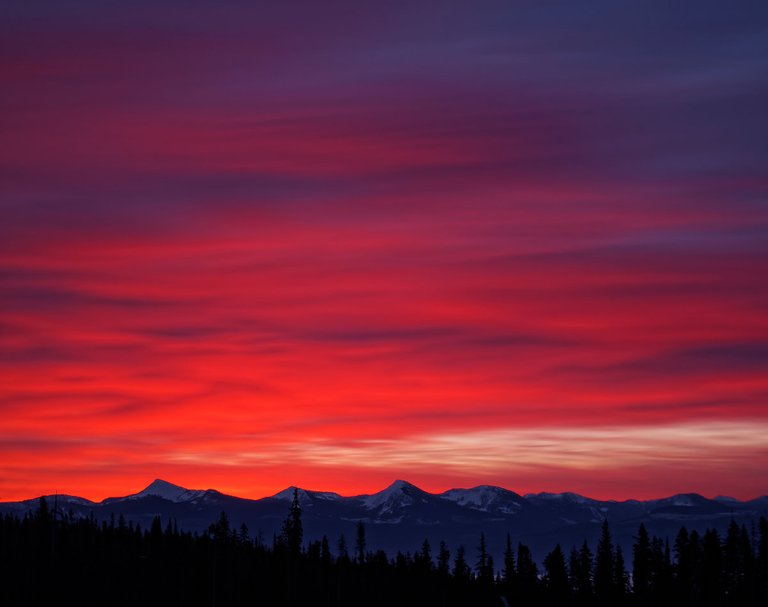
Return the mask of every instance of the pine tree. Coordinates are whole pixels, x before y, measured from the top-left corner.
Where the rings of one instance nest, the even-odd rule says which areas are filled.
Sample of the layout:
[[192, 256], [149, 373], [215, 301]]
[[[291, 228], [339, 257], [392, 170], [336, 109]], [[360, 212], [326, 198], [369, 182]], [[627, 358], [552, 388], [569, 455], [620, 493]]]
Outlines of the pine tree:
[[225, 543], [231, 534], [230, 521], [225, 511], [221, 511], [218, 521], [209, 527], [209, 531], [214, 539], [217, 543]]
[[515, 554], [512, 548], [512, 538], [507, 532], [507, 542], [504, 551], [504, 567], [501, 572], [501, 581], [503, 592], [509, 602], [513, 602], [516, 593], [515, 582], [516, 578], [515, 569]]
[[362, 521], [358, 521], [356, 527], [356, 543], [355, 547], [356, 557], [357, 562], [361, 564], [365, 562], [365, 552], [366, 542], [365, 531], [365, 527]]
[[629, 587], [629, 580], [625, 565], [625, 563], [621, 546], [617, 545], [615, 551], [615, 558], [613, 570], [614, 577], [613, 580], [613, 596], [616, 604], [621, 605], [625, 603]]
[[678, 532], [673, 544], [674, 562], [673, 568], [675, 581], [675, 592], [676, 602], [684, 604], [688, 602], [689, 597], [686, 592], [690, 587], [692, 579], [693, 570], [690, 558], [691, 556], [689, 535], [687, 529], [683, 526]]
[[633, 545], [633, 593], [641, 602], [646, 600], [649, 595], [651, 587], [651, 567], [652, 559], [650, 538], [644, 524], [642, 522], [639, 527], [635, 543]]
[[44, 495], [39, 498], [38, 508], [35, 515], [37, 522], [43, 525], [46, 525], [50, 519], [50, 511], [48, 505], [47, 500]]
[[330, 551], [329, 541], [326, 535], [323, 535], [321, 542], [321, 560], [324, 565], [330, 565], [332, 559]]
[[449, 569], [450, 553], [444, 541], [440, 541], [437, 563], [437, 569], [440, 574], [445, 577], [449, 576], [450, 571]]
[[343, 561], [349, 561], [349, 556], [347, 542], [344, 534], [341, 534], [339, 538], [337, 546], [338, 548], [338, 560]]
[[575, 604], [581, 606], [591, 605], [594, 594], [592, 573], [593, 565], [593, 555], [586, 540], [583, 541], [582, 547], [578, 550], [572, 551], [570, 561], [570, 574]]
[[670, 602], [673, 591], [673, 572], [671, 560], [671, 553], [668, 540], [664, 540], [654, 535], [651, 540], [650, 595], [657, 606], [663, 607]]
[[457, 580], [469, 580], [471, 577], [471, 570], [465, 559], [465, 549], [463, 545], [460, 545], [457, 550], [454, 562], [453, 575]]
[[518, 595], [523, 603], [530, 601], [535, 601], [538, 582], [538, 569], [533, 559], [529, 547], [519, 542], [517, 554], [517, 567], [516, 576]]
[[753, 584], [755, 562], [748, 534], [744, 525], [740, 526], [732, 519], [728, 528], [723, 548], [724, 582], [724, 589], [732, 604], [748, 604], [754, 596], [754, 582]]
[[724, 603], [723, 569], [722, 556], [722, 551], [720, 537], [717, 531], [710, 529], [705, 532], [702, 541], [701, 580], [701, 588], [702, 596], [705, 605], [719, 606]]
[[569, 585], [568, 576], [566, 568], [565, 557], [559, 543], [546, 557], [543, 562], [544, 570], [543, 584], [547, 595], [549, 604], [553, 606], [559, 607], [568, 605], [570, 600], [569, 595]]
[[279, 541], [288, 551], [291, 555], [296, 556], [301, 553], [303, 538], [303, 527], [301, 519], [301, 508], [299, 498], [298, 489], [294, 488], [292, 501], [288, 515], [283, 523]]
[[421, 551], [418, 555], [418, 559], [424, 571], [429, 571], [433, 568], [433, 564], [431, 554], [431, 547], [427, 538], [425, 538], [422, 547]]
[[758, 524], [758, 541], [756, 562], [757, 594], [757, 604], [768, 605], [768, 518], [761, 517]]
[[614, 569], [614, 553], [610, 531], [607, 520], [603, 520], [601, 535], [598, 543], [595, 562], [594, 579], [594, 586], [597, 605], [606, 607], [613, 604], [614, 600], [613, 594], [613, 590], [615, 578]]
[[491, 583], [493, 579], [493, 573], [491, 569], [489, 572], [488, 561], [488, 555], [484, 533], [481, 533], [480, 539], [480, 543], [478, 547], [478, 560], [476, 564], [476, 569], [478, 580], [485, 584]]

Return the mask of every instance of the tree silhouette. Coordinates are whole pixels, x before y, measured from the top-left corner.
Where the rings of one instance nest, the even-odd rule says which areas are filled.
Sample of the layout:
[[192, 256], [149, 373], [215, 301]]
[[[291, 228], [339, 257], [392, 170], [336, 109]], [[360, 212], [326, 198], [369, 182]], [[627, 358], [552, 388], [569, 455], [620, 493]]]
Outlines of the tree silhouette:
[[283, 523], [279, 540], [292, 556], [296, 556], [301, 553], [303, 538], [303, 527], [301, 517], [301, 508], [299, 498], [298, 489], [294, 488], [292, 500], [288, 515]]
[[608, 521], [604, 519], [601, 529], [601, 536], [598, 542], [595, 561], [594, 578], [594, 588], [597, 606], [606, 607], [614, 604], [614, 585], [615, 581], [614, 564], [614, 551]]
[[[94, 517], [53, 519], [43, 502], [37, 511], [23, 516], [0, 515], [0, 604], [14, 606], [61, 604], [163, 607], [180, 604], [189, 607], [273, 605], [277, 607], [296, 607], [316, 604], [322, 607], [388, 606], [500, 607], [501, 597], [512, 606], [592, 607], [597, 599], [592, 573], [600, 581], [598, 561], [608, 555], [609, 534], [602, 532], [595, 560], [587, 542], [571, 552], [569, 573], [559, 544], [544, 559], [541, 579], [528, 547], [518, 544], [514, 575], [519, 582], [512, 594], [503, 576], [482, 580], [481, 571], [493, 570], [485, 537], [485, 569], [479, 566], [476, 578], [467, 564], [463, 547], [457, 548], [453, 571], [449, 571], [449, 550], [441, 541], [436, 568], [431, 565], [431, 550], [427, 541], [415, 555], [400, 552], [391, 560], [383, 551], [366, 552], [364, 562], [349, 559], [344, 541], [337, 559], [332, 556], [327, 539], [309, 541], [304, 551], [300, 542], [294, 555], [288, 549], [298, 510], [292, 502], [284, 531], [271, 547], [245, 539], [248, 530], [234, 532], [226, 512], [202, 535], [179, 530], [171, 520], [163, 525], [158, 517], [144, 530], [132, 521], [98, 520]], [[764, 607], [768, 602], [768, 520], [762, 517], [751, 534], [747, 526], [733, 522], [723, 537], [713, 528], [703, 533], [681, 529], [674, 540], [674, 566], [668, 542], [640, 528], [635, 539], [633, 571], [642, 573], [629, 592], [621, 548], [612, 546], [612, 607]], [[56, 550], [50, 549], [55, 535]]]
[[465, 549], [463, 545], [458, 547], [454, 561], [453, 576], [459, 580], [469, 580], [471, 577], [471, 570], [468, 565], [465, 558]]
[[547, 603], [553, 607], [564, 607], [570, 603], [570, 592], [568, 576], [566, 568], [565, 557], [559, 543], [546, 557], [543, 562], [544, 568], [543, 584], [547, 595]]
[[635, 542], [633, 545], [633, 572], [632, 576], [633, 586], [633, 593], [643, 601], [649, 596], [651, 587], [651, 569], [652, 559], [650, 539], [645, 525], [641, 523], [639, 527]]
[[629, 589], [629, 578], [627, 573], [621, 546], [616, 546], [615, 551], [615, 557], [613, 571], [613, 599], [616, 604], [624, 604], [627, 593]]
[[450, 572], [449, 570], [450, 552], [445, 542], [441, 541], [439, 546], [439, 550], [437, 560], [437, 570], [443, 577], [447, 576]]
[[534, 561], [529, 547], [522, 543], [518, 543], [516, 576], [518, 595], [521, 601], [535, 601], [537, 596], [538, 576], [538, 569]]
[[584, 606], [591, 605], [593, 601], [593, 583], [592, 578], [593, 556], [591, 551], [585, 539], [580, 549], [573, 549], [570, 554], [569, 563], [569, 575], [574, 603], [576, 606]]
[[365, 562], [365, 552], [366, 542], [365, 531], [365, 527], [362, 521], [358, 521], [356, 527], [356, 541], [355, 548], [356, 558], [357, 562], [361, 564]]
[[478, 547], [478, 560], [475, 567], [478, 580], [480, 580], [483, 584], [488, 585], [492, 583], [494, 573], [492, 563], [488, 562], [490, 558], [487, 550], [485, 534], [481, 533], [479, 546]]

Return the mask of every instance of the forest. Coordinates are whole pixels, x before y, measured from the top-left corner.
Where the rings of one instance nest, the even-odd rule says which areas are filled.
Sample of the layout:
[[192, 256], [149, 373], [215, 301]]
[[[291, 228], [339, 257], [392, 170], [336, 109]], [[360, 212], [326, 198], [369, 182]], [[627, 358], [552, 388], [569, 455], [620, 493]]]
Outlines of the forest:
[[295, 493], [280, 532], [268, 542], [250, 536], [247, 527], [233, 528], [225, 513], [202, 534], [180, 531], [173, 522], [156, 518], [147, 530], [121, 518], [103, 522], [56, 511], [42, 497], [38, 509], [23, 516], [7, 515], [0, 519], [0, 605], [13, 607], [57, 603], [81, 605], [246, 606], [317, 606], [326, 607], [412, 605], [496, 607], [538, 605], [556, 607], [677, 606], [768, 606], [768, 519], [762, 517], [749, 527], [732, 522], [723, 536], [713, 529], [702, 533], [681, 528], [674, 538], [653, 537], [640, 524], [629, 556], [612, 542], [609, 520], [604, 522], [597, 546], [553, 547], [540, 564], [535, 562], [528, 547], [507, 536], [503, 563], [495, 563], [486, 550], [486, 538], [481, 535], [473, 547], [424, 544], [418, 552], [391, 555], [366, 549], [365, 524], [358, 522], [356, 536], [305, 542], [299, 499]]

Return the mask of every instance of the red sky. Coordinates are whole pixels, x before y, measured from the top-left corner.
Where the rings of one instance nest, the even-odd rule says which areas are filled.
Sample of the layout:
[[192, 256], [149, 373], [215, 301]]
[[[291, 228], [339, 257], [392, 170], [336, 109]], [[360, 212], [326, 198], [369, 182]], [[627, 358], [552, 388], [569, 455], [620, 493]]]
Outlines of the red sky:
[[208, 3], [10, 2], [0, 25], [0, 167], [0, 501], [58, 491], [96, 499], [137, 491], [157, 476], [193, 488], [211, 487], [246, 497], [262, 497], [291, 484], [349, 494], [377, 491], [398, 477], [432, 490], [491, 483], [519, 491], [574, 491], [598, 498], [644, 498], [688, 491], [748, 498], [768, 493], [768, 152], [765, 120], [768, 14], [697, 6], [696, 12], [653, 4], [628, 12], [607, 1], [536, 9], [537, 4], [412, 2], [300, 4], [276, 8]]

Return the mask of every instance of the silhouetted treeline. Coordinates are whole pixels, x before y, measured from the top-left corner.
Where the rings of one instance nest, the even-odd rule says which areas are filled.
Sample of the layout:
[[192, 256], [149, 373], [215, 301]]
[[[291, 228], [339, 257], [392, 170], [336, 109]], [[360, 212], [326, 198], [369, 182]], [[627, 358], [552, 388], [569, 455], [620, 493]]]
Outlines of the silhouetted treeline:
[[0, 520], [0, 605], [19, 606], [51, 604], [173, 606], [388, 606], [394, 605], [477, 606], [621, 607], [768, 606], [768, 519], [762, 518], [751, 528], [732, 522], [723, 538], [713, 529], [702, 534], [682, 528], [672, 542], [649, 535], [642, 524], [638, 530], [631, 555], [625, 555], [613, 542], [608, 522], [603, 525], [601, 537], [594, 549], [586, 543], [566, 551], [558, 544], [538, 566], [526, 545], [507, 539], [502, 563], [494, 563], [482, 535], [470, 549], [460, 546], [452, 553], [444, 543], [432, 547], [426, 540], [418, 552], [393, 556], [367, 550], [364, 525], [359, 523], [350, 547], [345, 537], [304, 542], [300, 505], [296, 494], [279, 535], [267, 542], [251, 539], [247, 527], [232, 528], [225, 514], [203, 534], [191, 534], [157, 518], [147, 530], [122, 519], [100, 522], [51, 511], [43, 498], [37, 513], [19, 517], [8, 515]]

